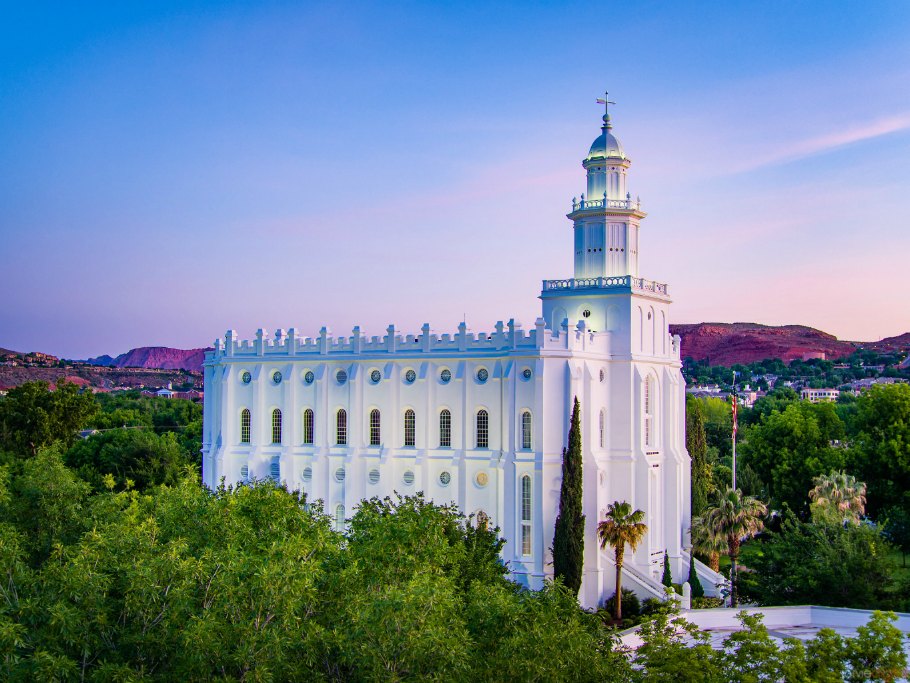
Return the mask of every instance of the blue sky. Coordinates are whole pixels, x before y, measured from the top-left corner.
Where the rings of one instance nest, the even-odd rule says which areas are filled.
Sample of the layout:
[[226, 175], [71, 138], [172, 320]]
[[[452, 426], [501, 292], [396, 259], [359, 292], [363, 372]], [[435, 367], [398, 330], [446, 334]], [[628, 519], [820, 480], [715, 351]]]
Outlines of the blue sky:
[[258, 328], [294, 327], [314, 335], [323, 324], [344, 335], [355, 325], [377, 335], [390, 323], [415, 333], [426, 320], [439, 332], [453, 331], [464, 315], [477, 332], [512, 316], [531, 326], [539, 310], [540, 280], [571, 275], [571, 227], [564, 215], [585, 185], [580, 161], [599, 132], [600, 109], [593, 101], [606, 87], [615, 101], [614, 130], [633, 161], [630, 184], [650, 215], [643, 224], [641, 274], [671, 284], [674, 322], [723, 321], [808, 324], [848, 339], [876, 339], [910, 330], [910, 285], [905, 273], [910, 242], [910, 2], [618, 3], [155, 3], [0, 4], [0, 283], [0, 346], [77, 357], [120, 352], [139, 345], [203, 346], [230, 327], [249, 337]]

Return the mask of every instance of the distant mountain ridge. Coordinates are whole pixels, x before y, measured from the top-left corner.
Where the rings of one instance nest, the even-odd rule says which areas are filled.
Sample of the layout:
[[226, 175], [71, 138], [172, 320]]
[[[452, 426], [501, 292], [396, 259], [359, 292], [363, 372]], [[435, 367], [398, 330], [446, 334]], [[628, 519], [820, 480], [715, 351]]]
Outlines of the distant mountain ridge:
[[[830, 360], [848, 356], [858, 348], [867, 348], [879, 351], [902, 351], [910, 353], [910, 332], [876, 341], [862, 342], [844, 341], [815, 328], [799, 325], [772, 326], [745, 322], [728, 323], [707, 322], [702, 323], [670, 325], [670, 334], [679, 334], [682, 340], [682, 357], [703, 360], [715, 365], [746, 364], [775, 357], [786, 362], [799, 359], [822, 358]], [[135, 348], [117, 356], [103, 355], [80, 362], [103, 367], [201, 371], [205, 353], [212, 348], [180, 349], [156, 346]], [[0, 358], [29, 355], [0, 348]]]
[[812, 358], [835, 359], [847, 356], [865, 344], [839, 340], [834, 336], [811, 327], [799, 325], [769, 326], [753, 323], [708, 323], [670, 325], [671, 334], [679, 334], [681, 338], [682, 357], [708, 361], [711, 365], [723, 365], [746, 364], [771, 358], [779, 359], [787, 362]]
[[114, 357], [104, 355], [83, 361], [93, 365], [108, 367], [124, 368], [128, 367], [164, 369], [170, 370], [179, 369], [194, 371], [201, 371], [205, 353], [212, 348], [200, 348], [184, 350], [167, 347], [138, 347]]

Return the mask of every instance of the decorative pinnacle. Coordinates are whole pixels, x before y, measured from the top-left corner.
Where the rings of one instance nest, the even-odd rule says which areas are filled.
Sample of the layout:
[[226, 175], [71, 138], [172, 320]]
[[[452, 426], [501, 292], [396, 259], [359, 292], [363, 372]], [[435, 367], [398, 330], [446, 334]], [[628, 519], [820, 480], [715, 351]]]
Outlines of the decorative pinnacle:
[[609, 108], [608, 110], [610, 104], [616, 104], [616, 103], [608, 99], [608, 92], [605, 91], [605, 98], [597, 98], [596, 101], [599, 104], [603, 104], [605, 108], [605, 113], [603, 117], [603, 121], [604, 123], [603, 128], [607, 130], [612, 130], [611, 120], [609, 114]]

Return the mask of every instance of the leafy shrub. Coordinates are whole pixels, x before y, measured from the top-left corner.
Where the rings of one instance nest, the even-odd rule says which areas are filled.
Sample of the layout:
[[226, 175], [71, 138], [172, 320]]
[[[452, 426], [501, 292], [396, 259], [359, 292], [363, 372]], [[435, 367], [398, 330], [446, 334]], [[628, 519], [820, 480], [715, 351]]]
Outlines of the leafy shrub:
[[701, 597], [697, 598], [692, 598], [691, 605], [693, 609], [704, 609], [715, 608], [724, 606], [724, 602], [722, 598], [712, 597]]
[[[622, 591], [622, 613], [623, 617], [630, 617], [639, 615], [641, 612], [641, 603], [638, 597], [630, 590], [624, 588]], [[611, 615], [615, 612], [615, 591], [614, 594], [603, 603], [602, 608]]]

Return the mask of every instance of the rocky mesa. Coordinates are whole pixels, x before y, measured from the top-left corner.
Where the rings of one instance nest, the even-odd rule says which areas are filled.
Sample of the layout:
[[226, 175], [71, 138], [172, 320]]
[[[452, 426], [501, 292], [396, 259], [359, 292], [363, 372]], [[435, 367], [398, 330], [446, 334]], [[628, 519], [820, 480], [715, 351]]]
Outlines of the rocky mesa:
[[708, 361], [711, 365], [724, 365], [745, 364], [771, 358], [777, 358], [787, 362], [814, 358], [835, 359], [850, 355], [857, 347], [856, 343], [838, 340], [835, 336], [813, 328], [799, 325], [769, 326], [753, 323], [703, 323], [670, 325], [671, 334], [679, 334], [681, 338], [682, 357]]

